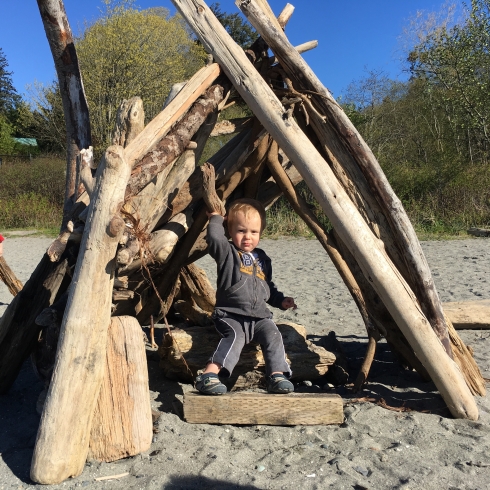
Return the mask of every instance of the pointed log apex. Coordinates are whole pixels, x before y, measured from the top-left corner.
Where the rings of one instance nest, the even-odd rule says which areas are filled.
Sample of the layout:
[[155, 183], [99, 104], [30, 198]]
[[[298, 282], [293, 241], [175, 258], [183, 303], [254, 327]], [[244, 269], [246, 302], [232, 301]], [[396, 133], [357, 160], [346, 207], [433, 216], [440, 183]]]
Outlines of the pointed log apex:
[[107, 232], [110, 237], [116, 237], [122, 235], [125, 228], [125, 222], [120, 216], [114, 215], [108, 225]]

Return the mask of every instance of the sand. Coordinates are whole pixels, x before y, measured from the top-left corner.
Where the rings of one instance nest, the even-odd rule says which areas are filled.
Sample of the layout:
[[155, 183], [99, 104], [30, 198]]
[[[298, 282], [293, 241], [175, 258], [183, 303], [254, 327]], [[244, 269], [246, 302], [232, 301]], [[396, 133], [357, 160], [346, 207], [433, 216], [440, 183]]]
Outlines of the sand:
[[[147, 453], [110, 464], [88, 463], [81, 475], [52, 488], [159, 489], [353, 489], [487, 489], [490, 485], [490, 401], [488, 396], [477, 400], [481, 416], [477, 422], [452, 419], [433, 383], [423, 382], [416, 373], [401, 370], [383, 341], [379, 346], [368, 384], [358, 397], [383, 398], [389, 406], [407, 406], [413, 411], [401, 412], [391, 411], [372, 403], [352, 402], [353, 395], [343, 386], [334, 390], [344, 397], [346, 422], [339, 426], [319, 426], [297, 427], [192, 425], [185, 422], [175, 412], [176, 403], [191, 386], [166, 380], [159, 369], [156, 352], [148, 350], [152, 404], [161, 414], [151, 449]], [[299, 309], [293, 312], [274, 311], [276, 320], [286, 319], [305, 325], [312, 341], [321, 343], [327, 333], [334, 330], [348, 359], [350, 376], [354, 379], [364, 354], [367, 339], [362, 321], [350, 296], [328, 258], [316, 241], [302, 239], [262, 240], [261, 245], [273, 259], [274, 281], [286, 293], [295, 297]], [[35, 409], [36, 399], [42, 388], [27, 361], [9, 394], [0, 398], [0, 489], [32, 487], [29, 470], [39, 418]], [[487, 238], [422, 243], [442, 301], [490, 299], [490, 242]], [[5, 259], [20, 279], [26, 281], [50, 242], [47, 237], [8, 237], [4, 244]], [[490, 331], [460, 331], [463, 340], [472, 347], [484, 377], [490, 378]], [[7, 288], [0, 282], [0, 315], [11, 300]], [[199, 262], [212, 280], [215, 276], [215, 265], [207, 256]], [[297, 391], [321, 391], [325, 383], [314, 380], [312, 386], [296, 386]], [[130, 473], [114, 480], [95, 481], [95, 478]]]

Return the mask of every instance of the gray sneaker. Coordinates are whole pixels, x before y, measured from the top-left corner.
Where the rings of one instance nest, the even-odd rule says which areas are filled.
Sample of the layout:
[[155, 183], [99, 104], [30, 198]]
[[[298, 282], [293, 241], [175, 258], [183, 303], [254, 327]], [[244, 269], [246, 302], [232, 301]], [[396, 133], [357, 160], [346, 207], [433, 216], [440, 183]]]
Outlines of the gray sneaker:
[[269, 393], [280, 394], [285, 394], [289, 393], [294, 392], [294, 385], [282, 374], [273, 374], [267, 378], [267, 389]]
[[200, 375], [196, 377], [196, 389], [201, 393], [207, 395], [221, 395], [226, 393], [227, 389], [225, 385], [221, 382], [216, 374], [212, 373], [206, 373]]

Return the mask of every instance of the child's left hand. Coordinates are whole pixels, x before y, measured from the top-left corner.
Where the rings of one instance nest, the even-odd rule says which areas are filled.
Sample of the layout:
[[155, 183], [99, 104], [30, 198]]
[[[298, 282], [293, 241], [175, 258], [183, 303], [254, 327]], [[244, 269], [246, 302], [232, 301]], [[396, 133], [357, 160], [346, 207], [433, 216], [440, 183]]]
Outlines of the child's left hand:
[[281, 304], [282, 308], [286, 310], [291, 308], [294, 310], [298, 309], [297, 308], [297, 304], [296, 306], [294, 299], [291, 297], [285, 297]]

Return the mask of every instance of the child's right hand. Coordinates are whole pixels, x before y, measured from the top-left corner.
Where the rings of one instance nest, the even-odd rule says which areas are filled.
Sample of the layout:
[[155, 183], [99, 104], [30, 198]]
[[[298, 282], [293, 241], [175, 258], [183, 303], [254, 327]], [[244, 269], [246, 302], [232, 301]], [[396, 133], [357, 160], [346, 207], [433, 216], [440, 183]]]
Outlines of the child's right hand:
[[220, 215], [221, 214], [215, 211], [209, 212], [211, 211], [206, 210], [206, 214], [208, 218], [208, 219], [212, 216], [216, 215]]

